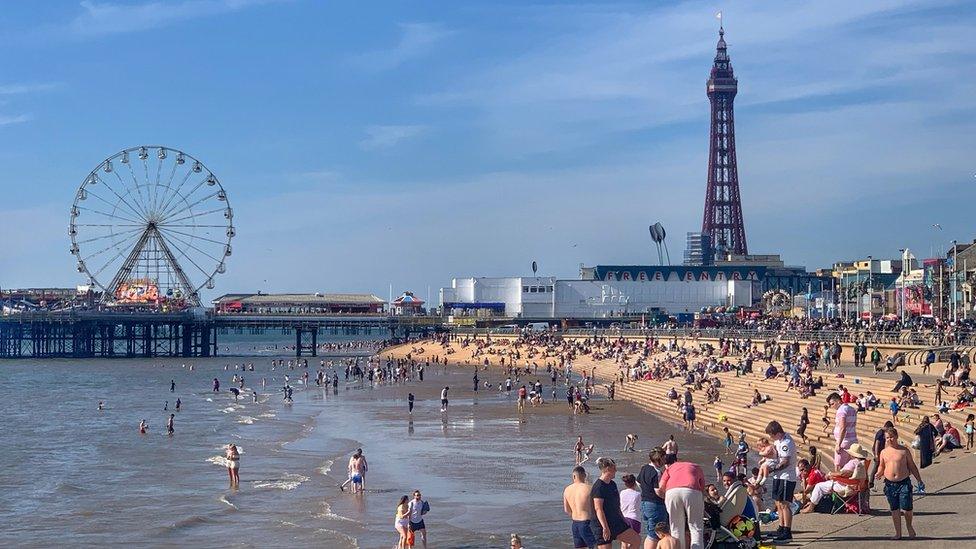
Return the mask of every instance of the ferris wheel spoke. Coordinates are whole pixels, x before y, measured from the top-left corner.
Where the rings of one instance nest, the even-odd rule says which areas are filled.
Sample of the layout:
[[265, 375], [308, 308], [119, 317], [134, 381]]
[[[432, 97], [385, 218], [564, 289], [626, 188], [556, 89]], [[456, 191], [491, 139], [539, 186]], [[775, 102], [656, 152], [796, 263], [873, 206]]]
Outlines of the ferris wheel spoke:
[[[162, 209], [163, 212], [167, 211], [172, 204], [174, 200], [181, 196], [179, 192], [183, 187], [189, 179], [193, 172], [192, 167], [188, 167], [187, 172], [184, 176], [180, 184], [170, 193], [169, 192], [169, 197], [165, 203]], [[174, 173], [175, 171], [175, 163], [174, 165]]]
[[[127, 195], [133, 195], [127, 183], [123, 179], [118, 170], [117, 169], [112, 172]], [[144, 220], [149, 218], [148, 212], [145, 207], [141, 200], [141, 193], [138, 193], [140, 197], [139, 201], [132, 200], [139, 207], [142, 214], [141, 216]], [[138, 192], [138, 185], [136, 185], [136, 189]]]
[[[177, 252], [181, 255], [186, 259], [204, 275], [208, 281], [212, 274], [213, 273], [209, 273], [198, 265], [196, 261], [188, 255], [184, 249], [180, 247], [176, 247]], [[163, 235], [163, 241], [166, 242], [167, 238]], [[174, 238], [174, 240], [180, 241], [180, 239]], [[195, 248], [193, 246], [188, 244], [191, 248]]]
[[157, 210], [161, 212], [166, 210], [171, 200], [172, 183], [175, 176], [178, 164], [174, 161], [171, 168], [169, 176], [164, 186], [164, 189], [161, 193], [160, 206]]
[[[159, 152], [157, 154], [157, 166], [155, 179], [153, 209], [154, 213], [158, 212], [161, 187], [160, 189], [160, 178], [162, 171], [163, 163], [164, 159]], [[159, 150], [163, 152], [163, 149]]]
[[[90, 189], [86, 189], [87, 195], [94, 197], [98, 199], [104, 203], [114, 208], [118, 207], [119, 203], [114, 204], [94, 192]], [[142, 217], [142, 214], [135, 210], [123, 199], [119, 197], [122, 204], [128, 207], [130, 213], [134, 214], [137, 217]], [[110, 189], [109, 190], [114, 193], [114, 190]]]
[[79, 227], [136, 227], [145, 228], [146, 224], [145, 223], [129, 224], [124, 224], [120, 223], [116, 224], [95, 224], [75, 223], [74, 226]]
[[[210, 259], [218, 263], [221, 261], [221, 260], [211, 255], [208, 252], [201, 249], [192, 243], [181, 238], [174, 236], [170, 235], [169, 237], [178, 242], [183, 244], [188, 247], [196, 251]], [[163, 236], [164, 240], [168, 237]]]
[[123, 248], [97, 270], [93, 273], [91, 273], [91, 277], [94, 279], [104, 271], [108, 267], [113, 264], [116, 260], [120, 258], [127, 253], [127, 250]]
[[[201, 201], [197, 201], [182, 208], [180, 208], [180, 202], [177, 202], [171, 205], [161, 216], [164, 220], [168, 216], [190, 209], [194, 205], [195, 205]], [[204, 178], [192, 189], [184, 195], [180, 195], [184, 202], [188, 202], [188, 199], [201, 187], [206, 183], [206, 178]], [[211, 197], [209, 196], [202, 199], [205, 200]], [[211, 195], [212, 196], [216, 196], [216, 192]]]
[[124, 253], [124, 248], [123, 244], [137, 236], [139, 236], [134, 234], [124, 238], [120, 241], [114, 242], [108, 246], [81, 258], [82, 261], [87, 261], [96, 257], [104, 253], [109, 250], [116, 249], [122, 247]]
[[90, 208], [79, 206], [76, 207], [80, 210], [89, 211], [98, 214], [105, 216], [105, 217], [121, 219], [129, 222], [139, 224], [139, 221], [134, 220], [123, 217], [117, 214], [109, 214], [101, 211]]
[[212, 210], [196, 213], [191, 213], [191, 215], [175, 219], [165, 219], [161, 222], [159, 224], [164, 226], [168, 226], [172, 223], [179, 221], [184, 221], [190, 219], [194, 219], [203, 216], [224, 211], [227, 208], [220, 208]]
[[[125, 164], [128, 166], [128, 167], [133, 184], [136, 192], [139, 196], [140, 203], [143, 204], [143, 208], [147, 208], [148, 202], [147, 198], [143, 196], [141, 188], [142, 187], [139, 183], [136, 177], [134, 169], [132, 168], [132, 164], [131, 160]], [[148, 209], [146, 209], [146, 217], [150, 218]]]
[[213, 243], [224, 246], [228, 243], [225, 241], [220, 241], [201, 236], [174, 230], [166, 227], [161, 227], [163, 228], [159, 228], [161, 232], [170, 232], [185, 236], [191, 238], [204, 240]]
[[215, 225], [211, 224], [178, 224], [166, 223], [166, 224], [156, 226], [159, 227], [165, 228], [167, 229], [171, 227], [196, 228], [197, 227], [220, 228], [226, 228], [230, 227], [226, 224]]
[[121, 236], [125, 234], [145, 230], [141, 227], [136, 227], [138, 228], [128, 229], [123, 231], [115, 232], [111, 232], [107, 234], [100, 236], [76, 241], [75, 244], [82, 244], [91, 242], [95, 242], [106, 238], [115, 237]]

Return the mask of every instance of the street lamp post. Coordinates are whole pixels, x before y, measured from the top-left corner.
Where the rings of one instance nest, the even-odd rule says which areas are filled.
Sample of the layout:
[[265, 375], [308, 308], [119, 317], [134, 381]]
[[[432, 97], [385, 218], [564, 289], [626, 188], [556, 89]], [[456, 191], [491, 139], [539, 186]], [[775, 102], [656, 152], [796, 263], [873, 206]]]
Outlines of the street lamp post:
[[957, 322], [957, 311], [956, 280], [956, 276], [957, 268], [956, 270], [957, 256], [957, 240], [952, 240], [953, 248], [953, 261], [951, 273], [952, 278], [950, 291], [952, 292], [951, 304], [952, 308], [952, 318], [953, 322]]

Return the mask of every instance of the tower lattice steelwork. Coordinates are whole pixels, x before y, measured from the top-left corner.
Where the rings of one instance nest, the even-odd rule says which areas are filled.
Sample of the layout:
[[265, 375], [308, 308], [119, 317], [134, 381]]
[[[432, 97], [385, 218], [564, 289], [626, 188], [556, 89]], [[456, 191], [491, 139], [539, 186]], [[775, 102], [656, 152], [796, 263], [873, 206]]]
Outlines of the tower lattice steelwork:
[[702, 232], [711, 236], [713, 246], [716, 254], [748, 254], [739, 190], [735, 145], [733, 102], [737, 92], [737, 80], [734, 76], [724, 38], [724, 29], [720, 28], [716, 54], [706, 88], [711, 107], [711, 120], [707, 187]]

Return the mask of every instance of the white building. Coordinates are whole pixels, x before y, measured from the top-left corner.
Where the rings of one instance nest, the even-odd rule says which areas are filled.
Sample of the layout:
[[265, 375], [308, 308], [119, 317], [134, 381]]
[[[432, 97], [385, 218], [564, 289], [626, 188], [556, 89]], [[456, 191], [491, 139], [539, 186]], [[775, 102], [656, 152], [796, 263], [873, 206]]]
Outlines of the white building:
[[758, 296], [757, 280], [724, 278], [714, 279], [697, 276], [693, 278], [682, 276], [676, 271], [666, 268], [669, 272], [658, 278], [650, 277], [640, 280], [558, 280], [552, 277], [500, 277], [454, 278], [451, 287], [440, 289], [441, 306], [445, 314], [452, 315], [474, 314], [479, 311], [514, 317], [541, 318], [604, 318], [626, 314], [640, 314], [661, 311], [673, 314], [698, 312], [704, 307], [733, 306], [750, 306]]

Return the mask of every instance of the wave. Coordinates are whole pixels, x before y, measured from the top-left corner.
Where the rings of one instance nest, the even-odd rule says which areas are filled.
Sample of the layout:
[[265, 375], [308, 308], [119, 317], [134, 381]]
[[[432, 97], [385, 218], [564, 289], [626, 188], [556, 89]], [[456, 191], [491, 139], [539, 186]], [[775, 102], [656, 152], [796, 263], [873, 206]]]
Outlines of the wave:
[[328, 460], [317, 470], [323, 475], [328, 476], [334, 463], [334, 460]]
[[82, 486], [77, 485], [64, 482], [60, 482], [56, 487], [56, 491], [62, 493], [75, 494], [79, 494], [88, 492], [89, 490]]
[[214, 456], [206, 459], [207, 462], [223, 467], [228, 467], [229, 461], [223, 456]]
[[322, 528], [314, 530], [317, 533], [332, 535], [337, 537], [339, 541], [344, 542], [346, 546], [355, 549], [360, 548], [356, 539], [348, 535], [329, 529]]
[[260, 481], [255, 481], [252, 485], [256, 488], [271, 488], [292, 491], [310, 478], [296, 474], [286, 473], [282, 478], [276, 479], [271, 479]]
[[357, 520], [339, 515], [333, 512], [331, 507], [329, 503], [323, 501], [322, 503], [323, 511], [312, 516], [316, 518], [330, 519], [335, 520], [348, 522], [359, 523]]
[[238, 511], [239, 507], [227, 499], [226, 495], [222, 495], [218, 500], [219, 501], [226, 504], [232, 508]]
[[256, 420], [257, 422], [256, 418], [248, 416], [239, 416], [238, 420], [237, 422], [241, 424], [252, 425]]

